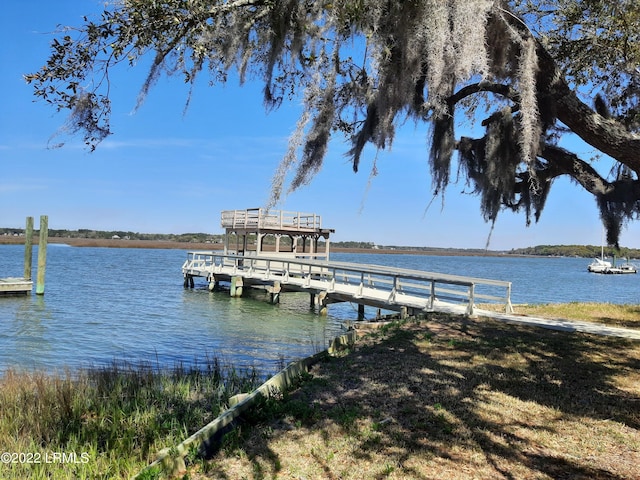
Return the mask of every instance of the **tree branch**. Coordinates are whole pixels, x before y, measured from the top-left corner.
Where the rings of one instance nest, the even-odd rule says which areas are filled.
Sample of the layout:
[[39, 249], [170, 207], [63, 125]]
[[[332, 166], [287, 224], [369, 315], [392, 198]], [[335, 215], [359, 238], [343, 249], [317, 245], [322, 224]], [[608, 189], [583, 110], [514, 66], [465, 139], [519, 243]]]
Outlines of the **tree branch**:
[[[621, 123], [613, 119], [608, 119], [600, 115], [579, 99], [576, 93], [570, 89], [564, 78], [563, 74], [556, 62], [540, 42], [536, 38], [536, 51], [538, 58], [538, 65], [537, 86], [539, 97], [553, 103], [555, 116], [574, 133], [590, 145], [629, 167], [640, 177], [640, 136], [631, 132]], [[504, 16], [510, 25], [517, 30], [524, 36], [533, 36], [520, 20], [510, 16]]]
[[[601, 116], [579, 99], [560, 76], [557, 67], [545, 50], [541, 55], [541, 75], [548, 77], [551, 82], [549, 92], [556, 102], [558, 119], [570, 128], [570, 130], [590, 145], [629, 167], [640, 177], [640, 136], [629, 131], [618, 121]], [[555, 68], [555, 73], [551, 69], [551, 63]]]
[[551, 145], [544, 145], [538, 155], [548, 161], [547, 167], [544, 171], [543, 175], [549, 178], [554, 178], [561, 175], [569, 175], [586, 190], [594, 195], [604, 195], [610, 192], [613, 187], [612, 183], [609, 182], [600, 176], [598, 172], [586, 162], [582, 160], [574, 153], [557, 146]]
[[612, 202], [622, 202], [630, 204], [634, 202], [640, 202], [640, 180], [621, 179], [610, 182], [606, 180], [592, 167], [586, 162], [582, 160], [575, 154], [557, 146], [545, 145], [541, 150], [539, 156], [549, 161], [546, 171], [538, 173], [550, 179], [565, 174], [570, 176], [590, 193], [599, 198], [604, 198]]
[[520, 102], [520, 97], [518, 92], [510, 86], [498, 83], [482, 81], [481, 82], [466, 86], [448, 98], [447, 101], [450, 105], [454, 105], [469, 96], [482, 92], [489, 92], [497, 94], [507, 98], [517, 104]]

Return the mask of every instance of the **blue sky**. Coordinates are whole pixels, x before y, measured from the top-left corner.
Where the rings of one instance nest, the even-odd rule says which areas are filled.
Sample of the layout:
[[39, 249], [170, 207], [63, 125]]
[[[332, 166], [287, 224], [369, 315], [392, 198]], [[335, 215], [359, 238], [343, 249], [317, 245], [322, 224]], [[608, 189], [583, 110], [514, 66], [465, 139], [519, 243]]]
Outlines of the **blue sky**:
[[[131, 114], [147, 70], [124, 68], [112, 77], [113, 106], [112, 135], [92, 153], [85, 149], [80, 138], [69, 139], [63, 148], [47, 149], [48, 141], [66, 119], [42, 102], [36, 102], [21, 75], [35, 71], [46, 61], [56, 25], [81, 25], [83, 15], [99, 15], [103, 3], [90, 0], [28, 0], [7, 2], [0, 23], [0, 87], [4, 97], [0, 111], [0, 227], [23, 227], [27, 216], [49, 215], [49, 228], [115, 230], [150, 233], [221, 232], [219, 211], [264, 206], [268, 201], [272, 177], [282, 157], [301, 108], [294, 102], [267, 114], [263, 108], [260, 85], [250, 83], [240, 88], [235, 81], [209, 88], [204, 74], [193, 94], [190, 109], [183, 115], [188, 90], [179, 78], [161, 79], [137, 113]], [[278, 209], [317, 213], [323, 216], [323, 226], [336, 229], [335, 240], [358, 240], [383, 244], [484, 249], [491, 226], [482, 221], [477, 197], [463, 193], [464, 185], [450, 185], [444, 204], [437, 198], [427, 210], [431, 197], [431, 182], [427, 164], [426, 125], [408, 124], [399, 131], [391, 151], [379, 152], [377, 162], [379, 174], [371, 179], [369, 173], [376, 153], [371, 149], [364, 155], [358, 175], [353, 173], [343, 154], [349, 147], [339, 137], [332, 143], [323, 168], [311, 184], [287, 196]], [[565, 179], [556, 182], [539, 223], [526, 227], [524, 216], [503, 212], [492, 233], [490, 249], [499, 250], [545, 244], [601, 244], [602, 230], [593, 198]], [[640, 222], [623, 229], [621, 245], [640, 249]], [[586, 158], [592, 153], [586, 145], [576, 150]]]

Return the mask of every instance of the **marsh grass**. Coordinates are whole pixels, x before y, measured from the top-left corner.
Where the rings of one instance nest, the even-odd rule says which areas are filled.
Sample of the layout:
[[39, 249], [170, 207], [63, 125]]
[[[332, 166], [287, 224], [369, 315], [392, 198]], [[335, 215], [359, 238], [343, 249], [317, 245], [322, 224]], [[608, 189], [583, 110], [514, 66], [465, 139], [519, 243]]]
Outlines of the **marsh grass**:
[[[3, 452], [19, 452], [31, 455], [31, 463], [0, 463], [0, 477], [4, 480], [32, 478], [63, 479], [103, 479], [128, 478], [153, 461], [159, 450], [175, 445], [216, 417], [232, 395], [254, 389], [260, 382], [255, 370], [239, 371], [223, 368], [217, 359], [207, 359], [189, 366], [179, 365], [166, 369], [159, 369], [150, 364], [130, 364], [116, 361], [107, 366], [49, 375], [39, 372], [24, 372], [8, 371], [0, 380], [0, 433]], [[66, 454], [64, 461], [56, 454]]]
[[599, 479], [616, 480], [640, 478], [640, 341], [556, 331], [501, 323], [485, 318], [471, 319], [435, 313], [424, 320], [396, 323], [361, 338], [351, 353], [316, 364], [310, 377], [293, 391], [285, 393], [278, 408], [263, 405], [263, 417], [247, 417], [240, 431], [235, 433], [233, 448], [222, 448], [201, 470], [195, 466], [189, 473], [191, 479], [233, 478], [450, 479]]

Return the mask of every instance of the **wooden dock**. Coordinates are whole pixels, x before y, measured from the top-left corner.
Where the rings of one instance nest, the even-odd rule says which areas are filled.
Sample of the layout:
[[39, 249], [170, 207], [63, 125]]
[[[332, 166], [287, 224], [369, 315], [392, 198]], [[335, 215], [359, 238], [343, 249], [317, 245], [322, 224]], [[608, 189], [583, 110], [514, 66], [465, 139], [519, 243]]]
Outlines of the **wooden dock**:
[[32, 292], [33, 282], [30, 280], [22, 278], [0, 278], [0, 295], [13, 295], [28, 294]]
[[228, 285], [231, 296], [241, 296], [247, 288], [258, 288], [268, 291], [272, 303], [278, 303], [281, 293], [288, 291], [309, 292], [311, 305], [326, 314], [328, 304], [339, 302], [350, 302], [358, 304], [358, 319], [364, 318], [364, 307], [368, 306], [400, 313], [401, 317], [427, 311], [443, 311], [473, 315], [476, 301], [483, 303], [501, 303], [506, 313], [512, 312], [510, 282], [354, 263], [329, 261], [330, 236], [335, 230], [322, 227], [322, 218], [317, 214], [252, 208], [244, 210], [229, 210], [221, 212], [221, 226], [225, 229], [224, 252], [190, 251], [182, 267], [185, 287], [193, 287], [195, 278], [205, 278], [211, 290], [222, 284]]
[[473, 315], [476, 303], [500, 303], [507, 314], [512, 312], [510, 282], [364, 264], [291, 258], [241, 255], [199, 251], [191, 251], [182, 267], [185, 287], [194, 287], [194, 278], [205, 278], [212, 290], [221, 283], [227, 283], [231, 296], [241, 296], [244, 288], [262, 288], [269, 293], [272, 302], [277, 302], [281, 293], [288, 291], [309, 292], [312, 304], [318, 306], [321, 312], [326, 312], [327, 305], [337, 302], [353, 302], [359, 305], [359, 317], [363, 317], [365, 305], [409, 315], [429, 311], [443, 311]]

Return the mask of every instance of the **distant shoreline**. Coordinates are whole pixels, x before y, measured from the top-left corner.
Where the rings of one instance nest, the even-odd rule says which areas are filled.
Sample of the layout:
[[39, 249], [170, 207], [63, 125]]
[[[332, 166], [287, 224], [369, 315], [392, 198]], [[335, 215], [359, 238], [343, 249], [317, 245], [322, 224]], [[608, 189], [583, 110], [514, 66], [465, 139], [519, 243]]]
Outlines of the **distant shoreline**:
[[[185, 242], [158, 240], [97, 239], [61, 237], [49, 237], [48, 244], [64, 244], [75, 247], [131, 248], [162, 249], [195, 250], [222, 250], [224, 245], [217, 243], [191, 242]], [[453, 249], [368, 249], [354, 248], [332, 247], [330, 252], [337, 253], [397, 254], [448, 256], [507, 256], [519, 257], [524, 256], [492, 251]], [[0, 236], [0, 245], [24, 245], [24, 237], [6, 236]], [[37, 236], [33, 241], [34, 245], [38, 244]]]

